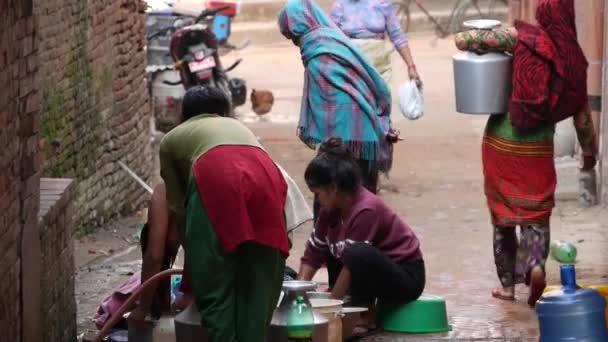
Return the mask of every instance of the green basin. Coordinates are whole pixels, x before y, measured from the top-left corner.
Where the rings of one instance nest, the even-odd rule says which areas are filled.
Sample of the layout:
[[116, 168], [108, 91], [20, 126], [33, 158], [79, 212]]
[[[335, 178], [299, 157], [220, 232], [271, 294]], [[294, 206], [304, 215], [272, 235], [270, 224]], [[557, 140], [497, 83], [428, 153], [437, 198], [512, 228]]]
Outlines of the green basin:
[[397, 333], [410, 333], [414, 334], [429, 333], [438, 333], [450, 331], [452, 329], [447, 320], [447, 312], [445, 300], [441, 297], [423, 294], [418, 300], [405, 304], [395, 304], [387, 302], [379, 302], [378, 309], [379, 321], [385, 331]]

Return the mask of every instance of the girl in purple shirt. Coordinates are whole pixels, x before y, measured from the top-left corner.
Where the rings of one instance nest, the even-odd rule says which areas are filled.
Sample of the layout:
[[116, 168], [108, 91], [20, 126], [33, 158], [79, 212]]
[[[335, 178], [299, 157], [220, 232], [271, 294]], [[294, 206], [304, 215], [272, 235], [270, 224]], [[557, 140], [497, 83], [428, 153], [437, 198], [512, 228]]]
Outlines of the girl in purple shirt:
[[336, 0], [331, 9], [330, 16], [332, 20], [361, 50], [384, 78], [388, 82], [391, 76], [391, 63], [390, 56], [392, 49], [385, 48], [385, 38], [388, 37], [407, 65], [409, 77], [417, 81], [420, 86], [421, 81], [411, 54], [406, 35], [402, 30], [393, 3], [389, 0]]
[[[373, 320], [373, 303], [377, 299], [403, 303], [417, 299], [423, 291], [425, 283], [425, 269], [419, 241], [414, 232], [404, 221], [377, 196], [364, 188], [361, 184], [361, 172], [349, 151], [338, 138], [331, 138], [322, 145], [318, 156], [310, 162], [305, 172], [305, 180], [310, 189], [317, 197], [321, 205], [319, 216], [312, 234], [307, 243], [305, 253], [302, 259], [298, 279], [303, 280], [311, 280], [322, 265], [327, 265], [332, 298], [341, 300], [347, 294], [351, 295], [354, 304], [370, 306]], [[373, 328], [374, 323], [366, 321], [366, 329]]]

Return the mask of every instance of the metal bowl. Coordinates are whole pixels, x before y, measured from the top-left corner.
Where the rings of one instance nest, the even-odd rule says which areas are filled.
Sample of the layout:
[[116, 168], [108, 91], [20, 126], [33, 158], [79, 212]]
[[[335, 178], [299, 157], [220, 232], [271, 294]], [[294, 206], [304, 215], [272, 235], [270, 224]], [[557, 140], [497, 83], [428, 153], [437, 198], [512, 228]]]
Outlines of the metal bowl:
[[313, 291], [317, 288], [317, 284], [315, 282], [309, 281], [299, 281], [295, 280], [297, 281], [284, 281], [282, 287], [283, 291], [289, 291], [302, 292]]
[[312, 300], [313, 299], [330, 299], [331, 297], [331, 292], [324, 292], [308, 291], [307, 294], [308, 298]]
[[468, 20], [463, 23], [463, 26], [470, 29], [491, 30], [499, 27], [503, 24], [501, 22], [497, 20], [483, 19], [476, 19], [474, 20]]

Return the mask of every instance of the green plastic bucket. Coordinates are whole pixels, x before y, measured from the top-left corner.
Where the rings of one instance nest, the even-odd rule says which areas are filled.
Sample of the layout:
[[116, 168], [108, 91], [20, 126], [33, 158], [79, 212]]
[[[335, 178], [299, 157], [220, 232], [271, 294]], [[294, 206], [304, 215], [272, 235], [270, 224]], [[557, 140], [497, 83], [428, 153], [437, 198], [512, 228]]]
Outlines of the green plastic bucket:
[[448, 324], [447, 315], [446, 303], [443, 298], [436, 296], [423, 294], [418, 300], [405, 304], [395, 304], [381, 301], [378, 305], [378, 310], [379, 320], [384, 330], [388, 332], [401, 333], [421, 334], [426, 333], [439, 333], [451, 331], [452, 327]]

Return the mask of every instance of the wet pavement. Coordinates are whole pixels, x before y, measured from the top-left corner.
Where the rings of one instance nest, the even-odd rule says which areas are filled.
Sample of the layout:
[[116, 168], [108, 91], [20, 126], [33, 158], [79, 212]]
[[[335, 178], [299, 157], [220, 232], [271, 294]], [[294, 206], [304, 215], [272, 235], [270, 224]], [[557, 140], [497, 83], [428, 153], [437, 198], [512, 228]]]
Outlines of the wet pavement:
[[[420, 35], [411, 39], [414, 56], [425, 85], [425, 116], [416, 122], [400, 118], [396, 104], [393, 115], [395, 123], [405, 139], [396, 146], [394, 167], [388, 180], [383, 179], [381, 195], [416, 231], [421, 240], [427, 271], [426, 293], [446, 298], [451, 332], [445, 334], [422, 336], [400, 336], [387, 334], [371, 337], [365, 341], [529, 341], [538, 340], [538, 327], [535, 312], [526, 305], [527, 289], [517, 287], [516, 302], [504, 302], [493, 299], [490, 294], [492, 288], [498, 285], [492, 254], [491, 227], [483, 193], [480, 153], [481, 136], [486, 116], [468, 116], [454, 113], [451, 56], [455, 51], [450, 40], [434, 41], [431, 36]], [[303, 183], [303, 169], [314, 153], [295, 138], [295, 126], [298, 116], [303, 70], [296, 48], [288, 44], [265, 47], [252, 47], [232, 57], [244, 57], [244, 62], [232, 75], [246, 78], [249, 88], [270, 89], [275, 93], [275, 105], [271, 114], [261, 117], [250, 112], [248, 104], [238, 110], [239, 117], [251, 127], [276, 161], [282, 165], [300, 185], [308, 198], [312, 199]], [[608, 284], [608, 254], [603, 251], [607, 243], [608, 214], [598, 208], [579, 210], [577, 203], [560, 201], [554, 213], [552, 223], [552, 237], [574, 242], [579, 250], [577, 271], [581, 284]], [[110, 263], [101, 263], [103, 258], [83, 267], [77, 277], [79, 302], [79, 320], [81, 331], [85, 329], [97, 303], [115, 286], [127, 278], [120, 275], [120, 270], [137, 270], [139, 254], [137, 250], [121, 256]], [[294, 249], [287, 263], [296, 268], [311, 228], [308, 224], [296, 232]], [[394, 61], [395, 78], [392, 83], [394, 94], [397, 87], [406, 77], [403, 61]], [[551, 261], [547, 266], [550, 284], [557, 284], [558, 265]], [[317, 279], [324, 282], [327, 276], [321, 273]], [[115, 250], [124, 250], [129, 244], [125, 243]]]

